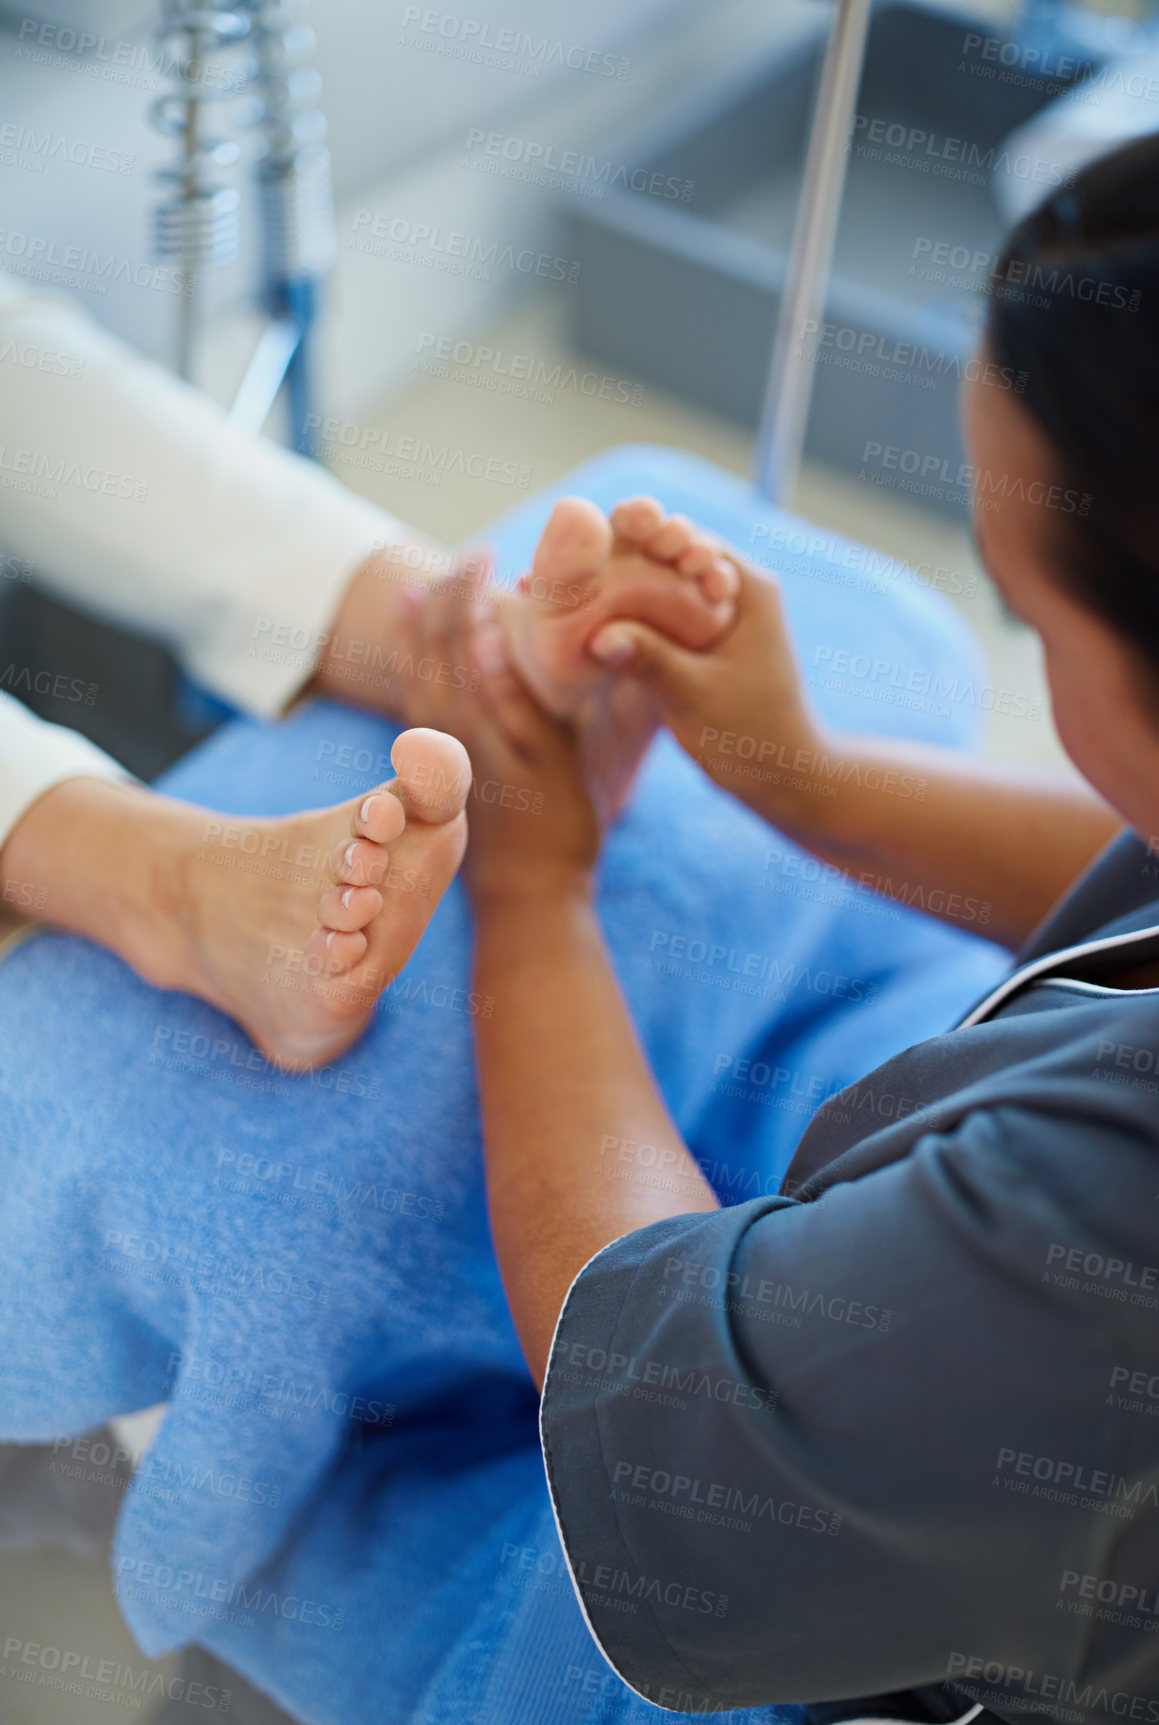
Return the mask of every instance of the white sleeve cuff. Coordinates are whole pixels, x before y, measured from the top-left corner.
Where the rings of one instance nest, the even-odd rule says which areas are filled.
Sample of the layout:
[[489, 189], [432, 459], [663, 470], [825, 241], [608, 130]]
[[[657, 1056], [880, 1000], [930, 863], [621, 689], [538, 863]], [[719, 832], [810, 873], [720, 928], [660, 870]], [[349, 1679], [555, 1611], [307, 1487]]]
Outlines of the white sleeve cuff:
[[279, 712], [312, 672], [346, 586], [371, 550], [405, 537], [401, 523], [350, 491], [313, 463], [239, 429], [208, 399], [104, 333], [76, 309], [46, 296], [22, 293], [0, 277], [0, 463], [6, 471], [1, 522], [6, 549], [30, 562], [43, 584], [80, 606], [166, 640], [197, 679], [229, 702], [264, 715]]
[[213, 631], [187, 642], [182, 657], [191, 674], [220, 697], [250, 712], [272, 717], [284, 710], [313, 672], [325, 647], [343, 596], [358, 567], [375, 549], [398, 542], [405, 532], [400, 524], [303, 461], [299, 500], [276, 519], [271, 519], [260, 550], [255, 544], [251, 586], [240, 586], [235, 605], [218, 616]]
[[80, 734], [38, 718], [13, 697], [0, 692], [0, 847], [30, 806], [53, 785], [74, 777], [93, 777], [120, 782], [132, 781], [132, 775]]

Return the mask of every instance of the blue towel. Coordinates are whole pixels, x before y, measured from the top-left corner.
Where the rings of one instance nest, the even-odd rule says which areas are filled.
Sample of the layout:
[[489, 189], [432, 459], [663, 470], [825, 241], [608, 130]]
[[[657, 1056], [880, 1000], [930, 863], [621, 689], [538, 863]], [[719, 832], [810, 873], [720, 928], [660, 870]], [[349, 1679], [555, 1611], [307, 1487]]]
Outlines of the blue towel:
[[[195, 999], [149, 988], [106, 951], [50, 932], [33, 937], [0, 966], [0, 1285], [0, 1439], [43, 1443], [88, 1432], [112, 1416], [168, 1401], [164, 1425], [123, 1500], [112, 1561], [122, 1610], [146, 1653], [200, 1641], [308, 1725], [346, 1725], [354, 1717], [422, 1725], [532, 1725], [656, 1717], [603, 1666], [573, 1601], [547, 1502], [536, 1438], [536, 1402], [503, 1301], [486, 1222], [471, 1045], [472, 1017], [503, 1008], [470, 992], [468, 909], [456, 885], [356, 1049], [320, 1073], [294, 1078], [272, 1070], [231, 1021]], [[726, 1202], [774, 1189], [810, 1113], [823, 1097], [953, 1018], [1000, 974], [1006, 960], [994, 945], [828, 879], [661, 739], [605, 849], [599, 911], [626, 995], [671, 1110]], [[797, 647], [825, 718], [842, 725], [971, 746], [985, 702], [976, 651], [949, 605], [905, 574], [867, 572], [864, 554], [829, 537], [797, 551], [812, 530], [765, 506], [741, 483], [671, 451], [626, 450], [598, 459], [500, 522], [492, 537], [507, 575], [524, 567], [552, 500], [570, 490], [604, 504], [644, 489], [780, 566]], [[321, 701], [277, 725], [234, 720], [167, 777], [168, 792], [230, 812], [268, 814], [345, 799], [383, 778], [394, 727]], [[90, 1467], [84, 1443], [59, 1448], [62, 1465]]]

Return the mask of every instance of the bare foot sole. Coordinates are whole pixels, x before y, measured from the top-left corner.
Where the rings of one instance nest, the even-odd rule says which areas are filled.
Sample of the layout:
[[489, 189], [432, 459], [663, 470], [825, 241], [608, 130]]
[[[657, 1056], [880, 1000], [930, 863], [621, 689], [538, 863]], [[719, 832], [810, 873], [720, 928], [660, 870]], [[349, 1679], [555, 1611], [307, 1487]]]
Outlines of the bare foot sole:
[[650, 624], [694, 650], [713, 645], [731, 625], [737, 573], [713, 541], [680, 515], [667, 515], [653, 498], [637, 498], [619, 506], [610, 519], [584, 499], [566, 498], [555, 506], [535, 553], [532, 569], [518, 585], [522, 598], [503, 613], [507, 649], [516, 668], [545, 707], [561, 717], [574, 713], [609, 673], [587, 653], [587, 644], [605, 624], [620, 617]]
[[413, 728], [398, 737], [390, 753], [398, 778], [342, 805], [279, 819], [244, 820], [186, 810], [186, 853], [181, 873], [188, 937], [182, 961], [175, 966], [139, 966], [153, 981], [198, 994], [234, 1017], [271, 1061], [291, 1071], [313, 1068], [339, 1055], [362, 1034], [379, 996], [408, 961], [462, 859], [468, 834], [464, 806], [471, 778], [468, 756], [458, 741], [437, 731]]

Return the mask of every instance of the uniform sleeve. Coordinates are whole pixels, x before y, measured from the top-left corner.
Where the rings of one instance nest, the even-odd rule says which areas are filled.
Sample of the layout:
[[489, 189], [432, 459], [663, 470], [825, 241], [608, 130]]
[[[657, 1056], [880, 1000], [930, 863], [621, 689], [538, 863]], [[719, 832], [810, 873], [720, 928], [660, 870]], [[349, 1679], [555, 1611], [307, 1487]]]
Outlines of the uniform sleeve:
[[401, 524], [350, 492], [311, 462], [236, 429], [213, 402], [105, 334], [77, 308], [0, 276], [0, 537], [6, 549], [32, 565], [38, 581], [83, 607], [157, 636], [174, 649], [194, 676], [229, 702], [265, 715], [278, 712], [309, 676], [345, 588], [369, 551], [402, 536]]
[[1059, 1572], [1079, 1570], [1110, 1524], [1030, 1490], [1019, 1457], [1079, 1456], [1095, 1468], [1111, 1466], [1102, 1317], [1060, 1302], [1048, 1284], [1049, 1243], [1079, 1238], [1058, 1207], [1026, 1183], [1024, 1154], [1058, 1155], [1058, 1122], [1014, 1108], [974, 1112], [953, 1133], [925, 1136], [908, 1158], [805, 1202], [764, 1198], [705, 1216], [674, 1218], [623, 1238], [594, 1258], [573, 1284], [557, 1328], [542, 1405], [541, 1434], [560, 1536], [591, 1631], [620, 1677], [655, 1704], [686, 1711], [876, 1696], [954, 1680], [986, 1660], [1065, 1670], [1076, 1628], [1059, 1614]]
[[[38, 718], [13, 697], [0, 692], [0, 848], [25, 811], [47, 790], [66, 779], [82, 776], [132, 782], [132, 775], [82, 735]], [[37, 891], [30, 883], [9, 882], [4, 886], [9, 902], [26, 911], [39, 908], [35, 898], [26, 898]]]

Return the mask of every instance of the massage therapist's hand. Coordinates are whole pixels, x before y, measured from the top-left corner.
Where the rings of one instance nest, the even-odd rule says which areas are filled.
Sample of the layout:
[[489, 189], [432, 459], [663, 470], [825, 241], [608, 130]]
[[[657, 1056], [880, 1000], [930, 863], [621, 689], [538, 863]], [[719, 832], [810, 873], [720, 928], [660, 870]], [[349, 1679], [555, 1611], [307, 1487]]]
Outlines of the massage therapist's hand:
[[475, 554], [455, 555], [412, 539], [372, 554], [362, 563], [347, 586], [324, 642], [322, 652], [310, 686], [312, 692], [404, 720], [409, 724], [421, 723], [412, 716], [416, 696], [421, 697], [423, 683], [437, 677], [440, 668], [416, 649], [413, 626], [427, 593], [441, 585], [453, 585], [478, 562]]
[[590, 643], [589, 652], [646, 690], [656, 703], [664, 721], [690, 756], [718, 783], [771, 820], [782, 818], [793, 799], [794, 781], [806, 774], [825, 746], [822, 729], [810, 708], [790, 639], [779, 584], [731, 552], [727, 555], [737, 571], [736, 622], [724, 638], [712, 649], [690, 652], [642, 623], [622, 621], [610, 622]]
[[435, 587], [414, 610], [408, 631], [416, 653], [453, 669], [446, 681], [424, 683], [408, 704], [408, 722], [448, 732], [464, 743], [472, 762], [473, 780], [468, 806], [469, 839], [464, 877], [474, 902], [588, 895], [600, 843], [600, 822], [585, 777], [579, 738], [571, 725], [543, 712], [509, 665], [485, 562], [462, 568], [457, 577]]

